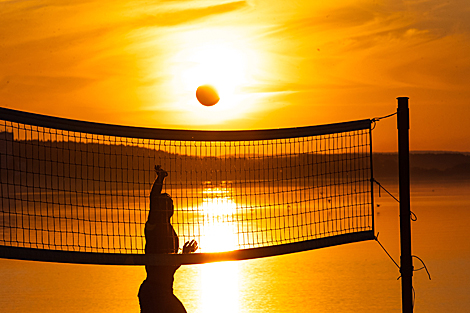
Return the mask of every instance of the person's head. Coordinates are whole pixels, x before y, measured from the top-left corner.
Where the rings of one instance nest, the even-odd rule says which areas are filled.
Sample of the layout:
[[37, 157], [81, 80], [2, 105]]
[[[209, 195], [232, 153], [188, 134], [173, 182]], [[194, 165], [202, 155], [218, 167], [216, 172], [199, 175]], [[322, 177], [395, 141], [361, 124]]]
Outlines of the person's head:
[[174, 208], [173, 201], [167, 193], [163, 193], [158, 195], [150, 197], [150, 209], [148, 219], [149, 221], [154, 223], [159, 222], [168, 222], [172, 216], [174, 212]]

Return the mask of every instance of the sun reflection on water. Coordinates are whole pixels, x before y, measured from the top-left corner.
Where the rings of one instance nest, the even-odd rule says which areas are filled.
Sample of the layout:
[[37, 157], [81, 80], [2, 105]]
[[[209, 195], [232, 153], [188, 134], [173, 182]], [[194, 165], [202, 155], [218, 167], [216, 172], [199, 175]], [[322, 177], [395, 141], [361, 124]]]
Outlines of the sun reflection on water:
[[230, 196], [229, 190], [224, 186], [207, 186], [203, 191], [203, 201], [201, 209], [204, 215], [204, 232], [201, 237], [199, 245], [204, 252], [218, 252], [234, 250], [238, 248], [238, 241], [237, 228], [233, 217], [236, 212], [236, 204]]
[[[234, 250], [238, 248], [238, 240], [237, 229], [233, 218], [236, 211], [236, 204], [230, 196], [230, 192], [224, 184], [221, 186], [215, 186], [207, 185], [203, 191], [203, 198], [202, 210], [204, 213], [204, 236], [202, 236], [200, 245], [204, 252], [217, 252]], [[202, 312], [206, 313], [231, 312], [235, 313], [239, 311], [239, 266], [237, 261], [232, 262], [225, 262], [205, 264], [201, 265], [202, 269], [201, 274], [201, 300]]]
[[231, 262], [225, 262], [205, 264], [201, 265], [202, 269], [201, 276], [201, 304], [202, 308], [201, 312], [208, 313], [218, 313], [220, 312], [235, 313], [239, 312], [239, 300], [240, 296], [239, 281], [239, 265], [237, 261], [233, 261]]

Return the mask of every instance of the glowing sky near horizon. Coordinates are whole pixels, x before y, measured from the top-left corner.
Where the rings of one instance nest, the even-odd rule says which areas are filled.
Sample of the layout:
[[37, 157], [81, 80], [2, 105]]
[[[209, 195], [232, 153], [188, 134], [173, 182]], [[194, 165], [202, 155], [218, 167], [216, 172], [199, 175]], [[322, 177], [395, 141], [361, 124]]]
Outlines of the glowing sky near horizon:
[[[446, 2], [436, 0], [402, 1], [383, 0], [299, 1], [120, 1], [96, 0], [78, 1], [68, 4], [56, 0], [34, 1], [0, 1], [0, 106], [63, 117], [108, 123], [151, 127], [197, 129], [251, 129], [289, 127], [323, 124], [383, 116], [396, 110], [396, 96], [410, 96], [411, 120], [411, 150], [443, 150], [470, 151], [469, 127], [470, 105], [470, 3], [465, 0]], [[374, 136], [374, 149], [381, 151], [396, 150], [396, 121], [389, 119], [378, 124]], [[197, 102], [195, 91], [199, 84], [216, 84], [222, 100], [214, 107], [204, 107]]]

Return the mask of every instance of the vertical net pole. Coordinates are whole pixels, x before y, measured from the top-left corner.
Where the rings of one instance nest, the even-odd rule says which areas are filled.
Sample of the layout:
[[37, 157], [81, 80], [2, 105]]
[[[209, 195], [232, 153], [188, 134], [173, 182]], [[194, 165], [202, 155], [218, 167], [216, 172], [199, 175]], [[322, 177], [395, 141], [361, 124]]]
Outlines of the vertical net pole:
[[398, 129], [398, 145], [399, 167], [399, 189], [400, 211], [400, 227], [401, 263], [400, 267], [402, 283], [402, 313], [413, 313], [413, 293], [412, 280], [413, 270], [411, 248], [411, 221], [410, 198], [409, 152], [409, 114], [408, 97], [398, 97], [397, 123]]

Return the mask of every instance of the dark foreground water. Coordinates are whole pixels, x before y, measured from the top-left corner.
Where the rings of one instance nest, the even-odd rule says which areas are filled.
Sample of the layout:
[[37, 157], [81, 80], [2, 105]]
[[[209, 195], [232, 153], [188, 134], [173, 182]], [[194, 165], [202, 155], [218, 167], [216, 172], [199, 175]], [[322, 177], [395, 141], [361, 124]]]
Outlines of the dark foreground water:
[[[236, 312], [277, 312], [281, 313], [308, 312], [401, 312], [401, 303], [399, 271], [375, 241], [370, 241], [288, 255], [255, 260], [188, 266], [180, 267], [175, 278], [175, 293], [181, 300], [189, 313]], [[431, 281], [424, 270], [414, 273], [414, 286], [416, 293], [415, 312], [468, 312], [470, 305], [468, 294], [470, 287], [470, 182], [440, 185], [431, 183], [412, 185], [412, 209], [419, 219], [412, 223], [413, 253], [423, 259], [431, 274]], [[145, 277], [144, 267], [74, 265], [6, 260], [0, 260], [0, 311], [5, 313], [23, 312], [139, 312], [137, 293], [140, 284]], [[377, 192], [376, 232], [380, 232], [379, 239], [397, 262], [399, 257], [398, 204], [382, 191], [380, 199]], [[381, 183], [394, 194], [398, 193], [396, 187]], [[415, 268], [421, 267], [420, 261], [415, 260]]]

